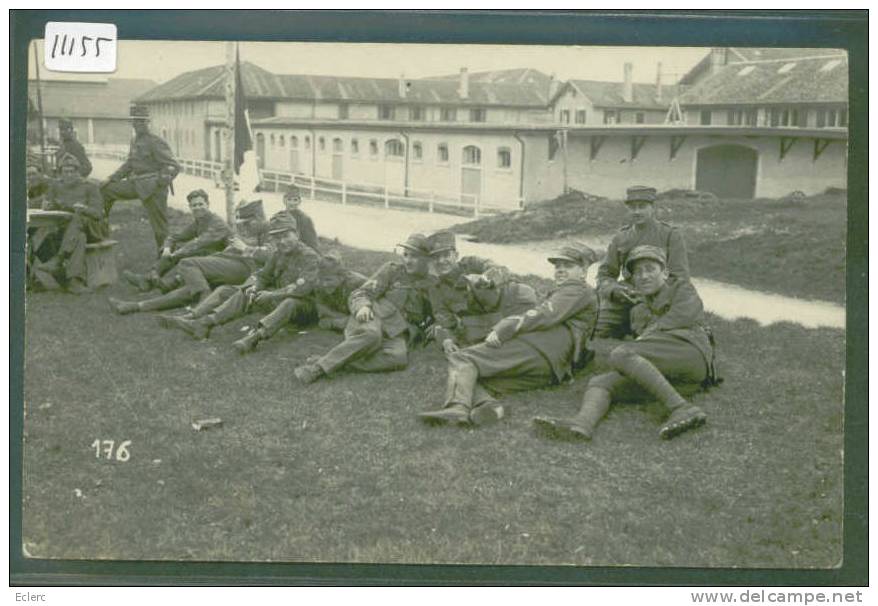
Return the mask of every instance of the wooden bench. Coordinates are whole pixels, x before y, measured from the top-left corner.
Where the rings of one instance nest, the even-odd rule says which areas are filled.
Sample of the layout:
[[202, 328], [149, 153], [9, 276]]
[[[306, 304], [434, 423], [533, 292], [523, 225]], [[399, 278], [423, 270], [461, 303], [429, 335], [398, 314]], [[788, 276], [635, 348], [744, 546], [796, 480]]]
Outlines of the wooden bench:
[[119, 242], [110, 239], [86, 245], [87, 286], [93, 290], [106, 285], [114, 284], [118, 279], [116, 260], [115, 247]]

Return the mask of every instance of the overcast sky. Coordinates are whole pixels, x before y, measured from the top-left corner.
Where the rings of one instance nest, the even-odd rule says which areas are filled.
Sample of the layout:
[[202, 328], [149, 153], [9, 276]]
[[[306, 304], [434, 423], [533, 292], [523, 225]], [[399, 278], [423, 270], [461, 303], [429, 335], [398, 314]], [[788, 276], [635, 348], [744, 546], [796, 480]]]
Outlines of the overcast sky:
[[[263, 42], [241, 42], [240, 49], [241, 61], [250, 61], [274, 73], [316, 74], [354, 76], [418, 78], [459, 72], [460, 67], [468, 67], [471, 72], [522, 67], [534, 68], [562, 79], [586, 79], [622, 81], [624, 63], [633, 62], [633, 80], [641, 82], [655, 82], [657, 62], [661, 62], [664, 83], [673, 83], [706, 54], [709, 48], [663, 47], [621, 47], [469, 45]], [[109, 77], [143, 78], [164, 82], [183, 72], [224, 63], [225, 47], [223, 42], [161, 41], [119, 41], [117, 71]], [[69, 78], [69, 75], [49, 72], [41, 65], [40, 74], [43, 79]], [[77, 79], [105, 78], [105, 75], [73, 75]], [[33, 78], [33, 50], [30, 54], [30, 73]], [[39, 41], [39, 55], [43, 63], [42, 41]]]

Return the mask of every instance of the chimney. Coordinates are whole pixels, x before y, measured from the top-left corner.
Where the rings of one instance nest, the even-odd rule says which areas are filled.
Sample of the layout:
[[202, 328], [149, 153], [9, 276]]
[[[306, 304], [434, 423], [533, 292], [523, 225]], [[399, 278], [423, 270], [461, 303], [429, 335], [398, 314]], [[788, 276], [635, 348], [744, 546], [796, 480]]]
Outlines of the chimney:
[[627, 103], [633, 102], [633, 85], [632, 81], [633, 63], [624, 63], [624, 76], [622, 96], [624, 101]]
[[405, 75], [401, 74], [398, 81], [398, 94], [400, 98], [406, 98], [407, 94], [407, 84], [405, 80]]
[[550, 75], [549, 84], [548, 95], [549, 93], [549, 99], [552, 99], [556, 95], [558, 90], [560, 86], [560, 82], [556, 78], [554, 73]]
[[469, 79], [468, 68], [462, 67], [460, 70], [460, 77], [459, 88], [458, 92], [461, 99], [469, 99]]
[[663, 92], [662, 87], [662, 63], [658, 61], [657, 65], [656, 82], [656, 88], [655, 99], [661, 101]]
[[723, 66], [727, 63], [727, 49], [719, 47], [711, 48], [710, 55], [710, 67], [709, 72], [711, 75], [717, 72]]

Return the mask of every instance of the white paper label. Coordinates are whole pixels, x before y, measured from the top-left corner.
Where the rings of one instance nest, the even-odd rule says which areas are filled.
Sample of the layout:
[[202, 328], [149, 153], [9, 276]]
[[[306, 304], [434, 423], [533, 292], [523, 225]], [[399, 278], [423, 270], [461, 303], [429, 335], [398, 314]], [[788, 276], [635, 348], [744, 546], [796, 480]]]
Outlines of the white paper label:
[[47, 70], [66, 72], [112, 72], [116, 71], [117, 29], [114, 24], [69, 22], [48, 22], [45, 27], [44, 46], [44, 63]]

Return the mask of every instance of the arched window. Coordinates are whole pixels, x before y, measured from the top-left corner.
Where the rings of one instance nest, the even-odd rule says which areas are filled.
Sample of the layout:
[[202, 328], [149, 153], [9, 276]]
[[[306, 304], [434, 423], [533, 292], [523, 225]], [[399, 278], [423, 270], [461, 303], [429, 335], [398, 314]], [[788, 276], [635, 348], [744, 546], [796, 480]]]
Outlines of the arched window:
[[279, 146], [283, 148], [284, 146], [285, 148], [285, 137], [284, 135], [280, 135], [279, 138]]
[[377, 140], [373, 139], [371, 139], [369, 144], [370, 148], [370, 155], [373, 156], [377, 156], [378, 154], [378, 144]]
[[274, 147], [275, 145], [275, 136], [276, 135], [272, 134], [270, 136], [270, 143], [271, 147]]
[[449, 151], [447, 143], [440, 143], [437, 147], [437, 156], [438, 162], [443, 163], [449, 163]]
[[412, 143], [412, 156], [414, 160], [421, 160], [423, 157], [423, 149], [421, 141], [416, 141]]
[[358, 139], [355, 138], [351, 140], [350, 146], [351, 154], [354, 155], [358, 155], [359, 153], [359, 148]]
[[500, 168], [511, 168], [511, 150], [507, 147], [499, 147], [497, 154], [497, 166]]
[[463, 148], [462, 163], [466, 165], [481, 165], [481, 153], [479, 148], [475, 146], [467, 146]]
[[400, 157], [404, 156], [405, 152], [404, 145], [400, 140], [396, 139], [391, 139], [385, 142], [385, 156], [392, 157]]
[[290, 144], [291, 148], [298, 148], [298, 137], [294, 135], [291, 135], [290, 140]]
[[304, 141], [304, 146], [306, 150], [310, 150], [311, 148], [311, 140], [309, 136], [305, 136]]
[[334, 138], [333, 141], [333, 152], [338, 153], [344, 152], [343, 151], [343, 142], [341, 138]]
[[321, 152], [325, 151], [326, 147], [326, 145], [325, 138], [321, 136], [321, 137], [318, 138], [318, 148]]

